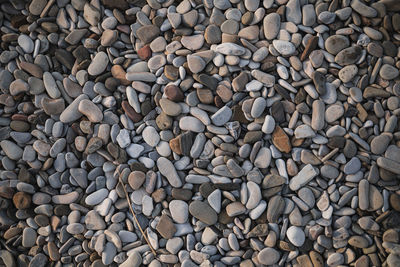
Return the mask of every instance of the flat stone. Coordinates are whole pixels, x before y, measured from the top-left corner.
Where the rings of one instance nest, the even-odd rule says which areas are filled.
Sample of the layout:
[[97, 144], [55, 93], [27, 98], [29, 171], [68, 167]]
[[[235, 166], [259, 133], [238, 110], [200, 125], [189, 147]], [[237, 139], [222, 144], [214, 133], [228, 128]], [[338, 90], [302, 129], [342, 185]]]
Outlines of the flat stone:
[[[273, 43], [274, 48], [282, 55], [285, 56], [293, 55], [296, 49], [292, 42], [281, 40], [273, 40], [272, 45]], [[289, 0], [291, 1], [293, 0]]]
[[259, 252], [257, 256], [257, 258], [260, 263], [264, 265], [271, 265], [275, 264], [279, 261], [280, 257], [280, 255], [278, 251], [273, 248], [265, 248]]
[[181, 200], [172, 200], [169, 204], [169, 209], [171, 213], [172, 219], [177, 223], [186, 223], [188, 219], [189, 212], [189, 208], [187, 203]]
[[336, 63], [342, 66], [350, 65], [355, 63], [360, 59], [362, 50], [360, 46], [351, 46], [353, 47], [349, 47], [342, 50], [336, 55], [335, 60]]
[[167, 158], [161, 157], [157, 160], [157, 166], [161, 174], [166, 177], [171, 186], [176, 187], [180, 187], [182, 186], [182, 182], [174, 166], [171, 161], [170, 162]]
[[201, 48], [203, 46], [204, 42], [204, 36], [202, 35], [194, 35], [192, 36], [183, 36], [181, 40], [182, 45], [188, 49], [194, 51], [192, 50], [197, 50]]
[[22, 155], [23, 155], [23, 151], [19, 146], [12, 142], [7, 140], [4, 140], [0, 142], [0, 145], [5, 154], [12, 160], [17, 160], [21, 159]]
[[102, 230], [106, 228], [106, 224], [103, 219], [95, 210], [91, 210], [86, 214], [85, 219], [85, 224], [87, 229], [90, 230]]
[[305, 235], [303, 231], [300, 227], [294, 226], [292, 226], [288, 228], [286, 234], [290, 242], [297, 247], [301, 247], [304, 244], [305, 240]]
[[384, 64], [380, 69], [379, 74], [383, 79], [388, 80], [392, 80], [396, 78], [399, 74], [399, 70], [393, 66], [388, 64]]
[[96, 76], [104, 72], [105, 68], [106, 69], [109, 62], [109, 60], [107, 54], [104, 52], [98, 52], [92, 61], [88, 68], [88, 71], [89, 75]]
[[34, 48], [34, 44], [31, 38], [28, 36], [24, 34], [20, 34], [18, 38], [18, 43], [21, 48], [22, 48], [25, 53], [29, 54], [33, 52]]
[[163, 237], [167, 239], [171, 239], [173, 237], [177, 230], [174, 224], [170, 218], [166, 214], [162, 214], [164, 215], [161, 215], [159, 222], [157, 225], [156, 229], [160, 234]]
[[231, 56], [239, 56], [244, 54], [245, 53], [245, 49], [243, 47], [233, 43], [225, 43], [218, 45], [216, 48], [216, 52], [226, 55]]
[[81, 100], [78, 106], [78, 111], [84, 115], [89, 119], [89, 121], [96, 123], [97, 122], [101, 122], [103, 119], [103, 114], [99, 107], [91, 101], [87, 99], [82, 99], [84, 100]]
[[263, 27], [264, 35], [268, 40], [272, 40], [276, 38], [279, 32], [280, 28], [281, 20], [279, 14], [275, 13], [271, 13], [264, 17], [263, 22]]
[[100, 203], [107, 197], [109, 192], [108, 191], [108, 190], [104, 188], [99, 190], [98, 190], [92, 193], [86, 197], [85, 202], [88, 205], [92, 206], [96, 205]]
[[292, 191], [296, 191], [300, 188], [309, 183], [318, 173], [315, 169], [311, 164], [307, 164], [307, 165], [303, 167], [297, 175], [290, 180], [289, 185], [289, 186]]
[[191, 215], [204, 223], [208, 225], [212, 225], [216, 223], [218, 219], [217, 213], [205, 202], [204, 202], [196, 200], [192, 202], [191, 202], [189, 206], [189, 211]]
[[228, 106], [224, 106], [224, 107], [220, 109], [210, 117], [213, 124], [217, 126], [221, 126], [228, 122], [230, 119], [232, 115], [232, 111]]
[[155, 39], [160, 34], [160, 30], [156, 25], [152, 25], [152, 24], [150, 25], [145, 25], [139, 28], [136, 32], [136, 34], [141, 41], [145, 44], [149, 43]]

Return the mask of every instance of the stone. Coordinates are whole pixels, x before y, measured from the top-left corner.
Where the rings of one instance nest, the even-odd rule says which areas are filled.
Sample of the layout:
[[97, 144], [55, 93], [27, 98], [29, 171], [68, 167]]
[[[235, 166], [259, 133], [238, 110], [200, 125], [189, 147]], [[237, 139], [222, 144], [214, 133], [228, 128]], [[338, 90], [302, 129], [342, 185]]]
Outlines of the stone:
[[388, 64], [384, 64], [380, 69], [379, 74], [383, 79], [388, 80], [392, 80], [396, 78], [399, 74], [399, 70], [393, 66]]
[[78, 111], [87, 117], [90, 121], [95, 123], [97, 122], [101, 122], [103, 118], [103, 114], [99, 107], [91, 101], [87, 99], [84, 99], [79, 103], [78, 107]]
[[106, 224], [99, 214], [95, 210], [91, 210], [86, 214], [85, 219], [85, 224], [87, 229], [90, 230], [102, 230], [106, 228]]
[[273, 196], [269, 201], [267, 207], [267, 218], [268, 222], [273, 223], [277, 223], [279, 218], [281, 215], [283, 211], [285, 206], [285, 202], [283, 198], [281, 196], [277, 195], [275, 196]]
[[360, 59], [362, 50], [360, 46], [351, 46], [353, 47], [349, 47], [342, 50], [336, 55], [335, 60], [336, 63], [342, 66], [350, 65], [355, 63]]
[[356, 65], [350, 65], [346, 66], [339, 71], [339, 78], [340, 78], [342, 82], [347, 83], [351, 81], [357, 75], [358, 71], [358, 69]]
[[305, 240], [305, 235], [303, 231], [300, 227], [294, 226], [292, 226], [288, 228], [286, 234], [290, 242], [297, 247], [301, 247], [304, 244]]
[[302, 168], [299, 173], [290, 180], [289, 185], [289, 186], [292, 191], [296, 191], [300, 188], [309, 183], [318, 173], [314, 167], [310, 164], [308, 164]]
[[7, 140], [4, 140], [0, 142], [0, 145], [5, 154], [12, 160], [18, 160], [22, 157], [23, 153], [23, 151], [19, 146], [12, 142]]
[[276, 38], [279, 32], [280, 28], [281, 20], [279, 14], [275, 13], [271, 13], [267, 15], [266, 15], [263, 20], [263, 27], [264, 35], [268, 40], [272, 40]]
[[189, 211], [191, 215], [204, 223], [208, 225], [212, 225], [216, 223], [218, 218], [217, 213], [205, 202], [204, 202], [196, 200], [192, 202], [191, 202], [189, 206]]
[[245, 49], [243, 47], [233, 43], [222, 43], [216, 47], [216, 52], [229, 56], [240, 56], [244, 54], [245, 53]]
[[289, 153], [291, 150], [291, 144], [287, 135], [280, 126], [276, 126], [274, 131], [272, 135], [272, 140], [273, 144], [277, 147], [278, 150], [285, 153]]
[[188, 66], [189, 68], [192, 73], [198, 73], [202, 71], [205, 68], [206, 64], [204, 60], [201, 57], [193, 55], [189, 55], [187, 56]]
[[225, 123], [229, 121], [232, 115], [232, 111], [228, 106], [224, 106], [224, 107], [220, 109], [210, 117], [213, 124], [217, 126], [221, 126], [225, 124]]
[[176, 187], [180, 187], [182, 186], [182, 182], [173, 164], [167, 158], [161, 157], [157, 160], [157, 165], [158, 169], [162, 175], [166, 177], [171, 186]]
[[122, 263], [118, 266], [123, 267], [139, 267], [142, 263], [142, 258], [140, 254], [138, 252], [134, 251], [134, 252], [130, 254], [128, 258]]
[[182, 45], [188, 49], [194, 51], [192, 50], [197, 50], [201, 48], [203, 46], [204, 42], [204, 36], [202, 35], [193, 35], [191, 36], [183, 36], [181, 40]]
[[175, 222], [180, 223], [186, 223], [188, 219], [189, 212], [188, 205], [187, 203], [181, 200], [172, 200], [169, 204], [169, 209], [171, 213], [172, 218]]
[[280, 255], [278, 251], [273, 248], [264, 248], [258, 253], [257, 258], [260, 263], [266, 265], [271, 265], [275, 264], [279, 261], [280, 257]]
[[142, 26], [138, 29], [137, 29], [136, 33], [139, 39], [145, 44], [149, 43], [159, 36], [160, 32], [160, 29], [155, 25], [146, 25]]
[[289, 0], [286, 4], [286, 17], [287, 21], [292, 22], [295, 24], [300, 24], [302, 19], [301, 9], [299, 0]]
[[18, 43], [21, 48], [22, 48], [25, 53], [29, 54], [33, 52], [34, 48], [34, 44], [31, 38], [28, 36], [24, 34], [20, 34], [18, 38]]
[[[273, 40], [272, 45], [273, 43], [274, 48], [282, 55], [285, 56], [293, 55], [296, 49], [294, 45], [291, 42], [282, 40]], [[293, 0], [289, 0], [291, 1]]]

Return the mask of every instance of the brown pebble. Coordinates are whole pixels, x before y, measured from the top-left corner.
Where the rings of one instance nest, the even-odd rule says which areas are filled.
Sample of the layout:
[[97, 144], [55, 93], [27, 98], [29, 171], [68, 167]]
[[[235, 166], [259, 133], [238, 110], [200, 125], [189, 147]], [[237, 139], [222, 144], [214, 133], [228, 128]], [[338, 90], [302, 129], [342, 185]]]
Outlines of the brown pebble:
[[30, 207], [31, 203], [31, 196], [28, 194], [24, 192], [18, 192], [13, 196], [13, 200], [14, 206], [18, 209], [26, 209]]

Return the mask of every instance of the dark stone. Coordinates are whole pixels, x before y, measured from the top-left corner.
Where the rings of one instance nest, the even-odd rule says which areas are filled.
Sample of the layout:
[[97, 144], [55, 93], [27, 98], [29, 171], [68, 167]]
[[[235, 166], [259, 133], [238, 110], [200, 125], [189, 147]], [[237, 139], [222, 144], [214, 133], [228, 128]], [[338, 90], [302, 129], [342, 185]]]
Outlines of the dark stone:
[[193, 194], [191, 190], [187, 189], [177, 188], [173, 188], [172, 191], [172, 197], [175, 199], [180, 200], [187, 201], [191, 200]]
[[291, 99], [290, 95], [287, 90], [280, 85], [279, 84], [275, 84], [274, 87], [275, 90], [285, 99], [289, 101], [291, 101]]
[[325, 83], [325, 79], [326, 81], [325, 75], [317, 71], [315, 71], [312, 76], [312, 79], [314, 83], [315, 87], [317, 91], [320, 95], [324, 95], [326, 92]]
[[207, 198], [215, 189], [215, 188], [211, 183], [207, 182], [208, 183], [204, 183], [200, 185], [199, 190], [200, 194], [205, 198]]
[[328, 147], [333, 148], [344, 148], [346, 140], [344, 137], [340, 136], [335, 136], [330, 138], [329, 137], [328, 145], [327, 143]]
[[64, 49], [57, 49], [55, 53], [55, 58], [63, 65], [68, 69], [71, 70], [73, 66], [75, 61], [74, 57], [71, 53]]
[[192, 147], [193, 143], [193, 134], [191, 131], [187, 131], [182, 134], [181, 133], [180, 144], [181, 153], [186, 156], [188, 156], [190, 155], [190, 151]]
[[277, 101], [272, 104], [270, 112], [272, 117], [274, 118], [276, 122], [281, 123], [285, 121], [285, 116], [283, 104], [282, 105], [281, 101]]
[[90, 55], [88, 50], [82, 45], [79, 45], [72, 53], [73, 55], [76, 59], [78, 63], [78, 64], [87, 59], [90, 59]]
[[217, 90], [218, 80], [212, 76], [211, 76], [204, 74], [196, 75], [198, 74], [194, 75], [193, 74], [193, 78], [197, 81], [204, 85], [208, 88], [213, 90]]

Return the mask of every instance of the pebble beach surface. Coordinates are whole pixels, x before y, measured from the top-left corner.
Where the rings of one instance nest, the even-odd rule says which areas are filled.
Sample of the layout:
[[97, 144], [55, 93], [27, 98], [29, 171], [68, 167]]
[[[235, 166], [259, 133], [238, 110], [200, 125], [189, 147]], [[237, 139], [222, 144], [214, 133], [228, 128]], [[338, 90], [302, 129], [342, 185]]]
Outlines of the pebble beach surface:
[[82, 266], [87, 267], [117, 266], [128, 267], [289, 266], [300, 267], [349, 266], [360, 267], [375, 266], [400, 267], [400, 1], [396, 0], [21, 0], [0, 0], [0, 265], [8, 267]]

